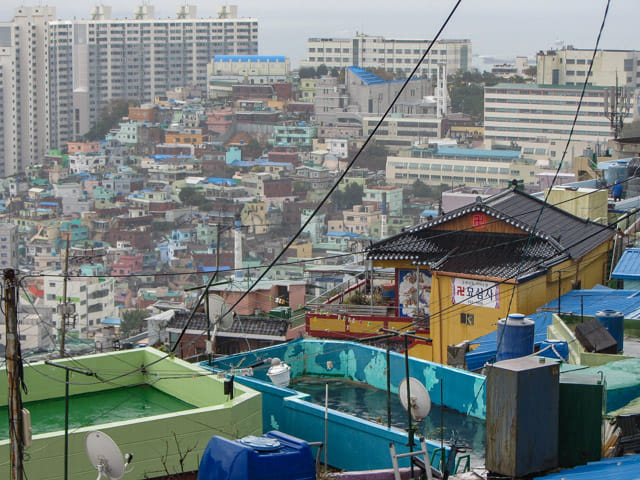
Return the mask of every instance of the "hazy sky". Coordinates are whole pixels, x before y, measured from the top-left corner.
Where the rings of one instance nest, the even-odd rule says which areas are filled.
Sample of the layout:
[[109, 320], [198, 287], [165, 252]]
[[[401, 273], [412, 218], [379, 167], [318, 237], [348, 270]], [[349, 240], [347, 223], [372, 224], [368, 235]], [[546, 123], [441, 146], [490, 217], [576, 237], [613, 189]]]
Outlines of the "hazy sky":
[[[313, 36], [334, 37], [348, 37], [358, 32], [401, 38], [432, 38], [454, 4], [455, 0], [395, 0], [391, 1], [371, 0], [324, 0], [317, 2], [274, 0], [239, 0], [228, 4], [237, 4], [240, 17], [256, 17], [259, 21], [259, 54], [282, 54], [290, 56], [294, 65], [305, 56], [306, 39]], [[558, 40], [579, 48], [592, 48], [601, 22], [606, 0], [464, 0], [441, 38], [469, 38], [472, 42], [473, 55], [507, 58], [521, 55], [533, 57], [537, 51], [551, 47]], [[639, 0], [612, 0], [601, 43], [602, 48], [640, 50], [640, 37], [637, 33], [640, 5]], [[24, 3], [14, 0], [3, 0], [0, 5], [0, 21], [11, 21], [14, 8], [20, 5], [50, 4], [56, 7], [59, 19], [87, 18], [91, 2], [65, 1]], [[103, 3], [112, 6], [114, 18], [131, 17], [136, 0], [112, 0]], [[149, 2], [155, 7], [156, 17], [174, 17], [178, 2], [171, 0], [157, 0]], [[198, 17], [215, 16], [220, 2], [203, 2], [191, 1], [198, 9]]]

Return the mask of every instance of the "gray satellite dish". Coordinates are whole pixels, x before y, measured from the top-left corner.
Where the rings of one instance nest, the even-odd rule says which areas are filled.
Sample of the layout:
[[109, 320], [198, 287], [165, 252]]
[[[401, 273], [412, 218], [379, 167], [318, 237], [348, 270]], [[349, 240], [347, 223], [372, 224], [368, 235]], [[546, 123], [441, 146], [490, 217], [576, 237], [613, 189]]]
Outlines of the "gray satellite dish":
[[231, 328], [234, 320], [234, 315], [229, 306], [222, 297], [214, 294], [209, 294], [209, 310], [212, 322], [218, 325], [218, 328], [222, 330], [227, 330]]
[[[98, 471], [98, 480], [104, 477], [109, 480], [119, 480], [124, 476], [126, 467], [125, 459], [116, 443], [106, 434], [100, 431], [92, 431], [87, 434], [85, 440], [85, 448], [90, 461]], [[127, 462], [133, 457], [128, 453], [126, 457]]]
[[[411, 412], [412, 416], [416, 422], [422, 421], [429, 413], [431, 409], [431, 402], [430, 397], [426, 389], [422, 383], [413, 377], [409, 377], [409, 385], [411, 400]], [[406, 378], [401, 381], [398, 389], [398, 393], [402, 406], [407, 411], [409, 403], [407, 397], [407, 389]]]

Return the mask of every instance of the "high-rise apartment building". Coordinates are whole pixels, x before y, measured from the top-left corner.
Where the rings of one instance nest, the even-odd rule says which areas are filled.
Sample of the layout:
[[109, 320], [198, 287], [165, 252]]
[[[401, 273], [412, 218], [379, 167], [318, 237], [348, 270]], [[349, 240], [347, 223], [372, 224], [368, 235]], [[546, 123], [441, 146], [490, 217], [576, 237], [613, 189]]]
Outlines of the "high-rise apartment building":
[[49, 122], [50, 116], [49, 73], [49, 50], [48, 46], [49, 22], [55, 19], [55, 8], [43, 6], [37, 7], [19, 7], [15, 9], [14, 21], [0, 24], [0, 176], [7, 176], [20, 172], [24, 167], [42, 156], [50, 146], [50, 137]]
[[0, 23], [0, 178], [22, 172], [29, 164], [39, 162], [50, 148], [59, 148], [85, 134], [99, 119], [100, 111], [109, 100], [116, 98], [132, 99], [143, 103], [153, 101], [155, 96], [180, 86], [194, 85], [205, 91], [207, 82], [207, 65], [215, 55], [254, 55], [258, 53], [258, 21], [253, 18], [238, 18], [236, 6], [224, 6], [219, 9], [217, 18], [197, 18], [195, 6], [179, 5], [176, 18], [162, 19], [154, 18], [153, 6], [143, 4], [135, 9], [133, 19], [111, 19], [111, 8], [107, 6], [93, 6], [89, 20], [56, 21], [55, 8], [46, 6], [16, 8], [13, 21]]
[[[537, 53], [537, 69], [536, 80], [537, 84], [560, 85], [583, 85], [592, 60], [593, 50], [587, 49], [575, 49], [570, 46], [559, 50], [551, 50]], [[590, 78], [588, 84], [595, 86], [623, 86], [634, 88], [640, 88], [640, 51], [630, 50], [599, 50], [594, 58]]]
[[[359, 34], [349, 39], [321, 38], [310, 38], [307, 42], [307, 59], [301, 62], [301, 67], [317, 67], [324, 64], [329, 68], [354, 66], [366, 69], [375, 69], [380, 68], [405, 75], [411, 72], [430, 44], [431, 40], [417, 39], [391, 39], [380, 36], [371, 36]], [[419, 74], [436, 78], [438, 70], [438, 65], [446, 65], [446, 72], [451, 73], [470, 70], [472, 66], [472, 54], [471, 41], [466, 39], [458, 40], [438, 40], [434, 45], [419, 70]]]
[[191, 85], [206, 89], [207, 81], [207, 65], [217, 55], [256, 55], [258, 51], [258, 20], [250, 18], [237, 18], [237, 7], [222, 7], [217, 18], [196, 18], [196, 6], [180, 5], [175, 19], [159, 19], [153, 17], [153, 6], [143, 5], [136, 9], [132, 19], [110, 19], [110, 7], [94, 7], [91, 19], [74, 21], [74, 135], [78, 136], [86, 133], [98, 120], [101, 108], [111, 99], [118, 98], [150, 102], [155, 96], [180, 86]]

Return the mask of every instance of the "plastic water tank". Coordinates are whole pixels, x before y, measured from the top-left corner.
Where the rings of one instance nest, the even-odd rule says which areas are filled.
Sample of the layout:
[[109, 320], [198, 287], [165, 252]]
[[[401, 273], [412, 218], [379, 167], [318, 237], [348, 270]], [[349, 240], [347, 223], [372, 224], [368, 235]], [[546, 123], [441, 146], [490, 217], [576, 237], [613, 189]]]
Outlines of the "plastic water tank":
[[249, 437], [239, 440], [230, 440], [217, 436], [211, 438], [203, 454], [199, 467], [198, 480], [315, 480], [315, 462], [309, 444], [301, 439], [276, 431], [271, 431], [260, 437]]
[[548, 339], [543, 341], [540, 347], [541, 352], [538, 354], [541, 356], [561, 360], [567, 363], [569, 355], [569, 350], [568, 343], [563, 340], [554, 340]]
[[618, 350], [619, 352], [623, 350], [624, 334], [624, 314], [613, 310], [606, 309], [601, 311], [596, 312], [595, 317], [607, 330], [618, 343]]
[[521, 357], [533, 353], [534, 345], [535, 322], [521, 314], [515, 313], [506, 318], [498, 320], [497, 337], [497, 351], [496, 360], [498, 361]]

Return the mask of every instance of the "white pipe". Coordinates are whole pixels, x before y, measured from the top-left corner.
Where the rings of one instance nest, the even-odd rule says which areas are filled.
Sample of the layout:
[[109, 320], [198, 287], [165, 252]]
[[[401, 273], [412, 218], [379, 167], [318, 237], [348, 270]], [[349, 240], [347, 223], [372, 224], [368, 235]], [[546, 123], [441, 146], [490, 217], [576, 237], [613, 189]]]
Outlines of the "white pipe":
[[325, 426], [324, 449], [324, 470], [325, 476], [327, 472], [328, 454], [328, 391], [329, 393], [328, 382], [325, 385]]

